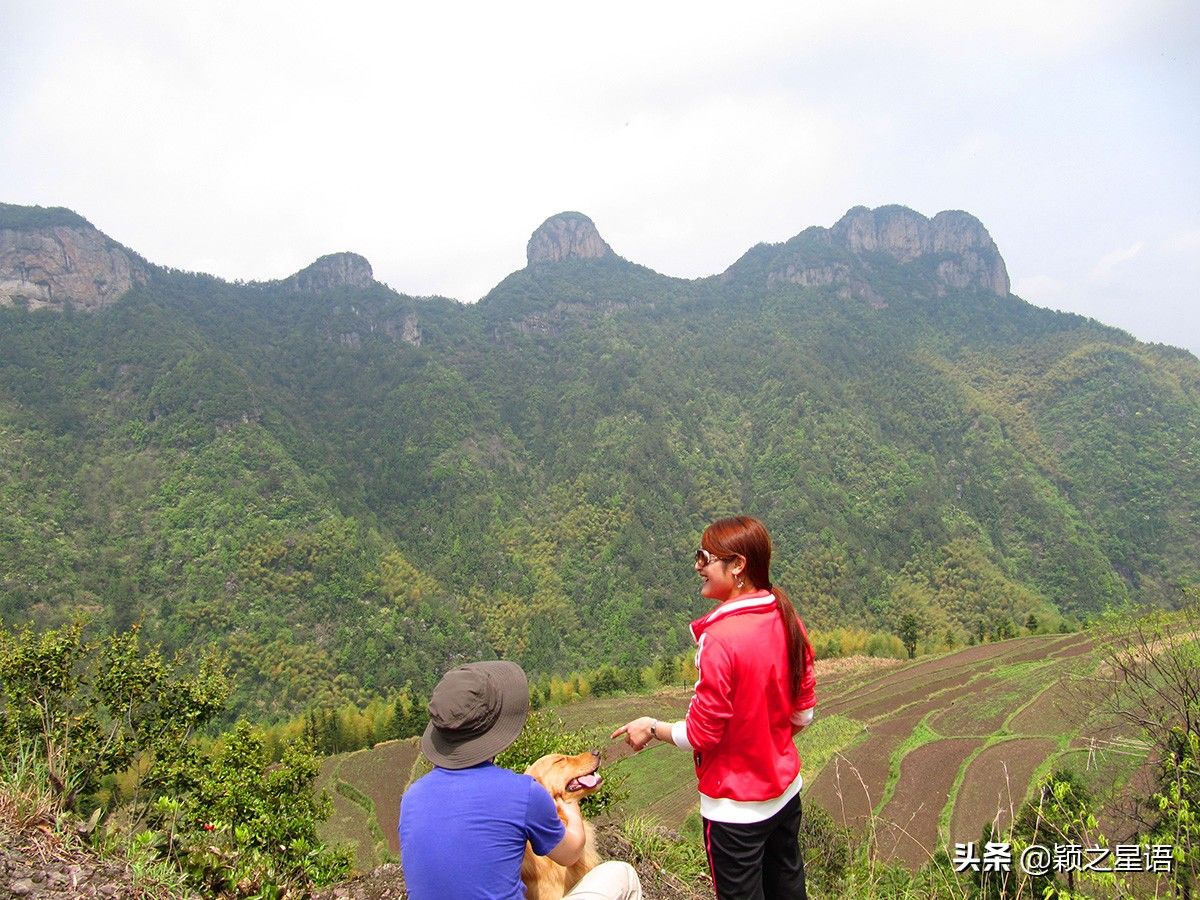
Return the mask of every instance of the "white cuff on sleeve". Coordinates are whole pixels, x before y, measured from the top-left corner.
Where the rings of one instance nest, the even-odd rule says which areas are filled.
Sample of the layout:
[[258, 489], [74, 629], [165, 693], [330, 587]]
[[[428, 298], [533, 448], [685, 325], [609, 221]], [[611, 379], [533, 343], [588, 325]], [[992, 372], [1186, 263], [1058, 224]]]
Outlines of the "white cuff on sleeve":
[[689, 740], [687, 735], [686, 720], [681, 720], [670, 724], [672, 740], [674, 744], [682, 749], [686, 749], [691, 750], [693, 747]]
[[801, 728], [807, 727], [813, 720], [815, 707], [811, 707], [807, 709], [794, 712], [790, 720], [794, 726]]

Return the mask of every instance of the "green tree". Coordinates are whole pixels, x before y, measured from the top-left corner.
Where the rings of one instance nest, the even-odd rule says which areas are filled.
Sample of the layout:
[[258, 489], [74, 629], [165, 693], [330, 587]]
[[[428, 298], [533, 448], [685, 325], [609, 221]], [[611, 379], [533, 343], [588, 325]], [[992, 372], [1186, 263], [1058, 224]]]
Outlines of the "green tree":
[[1200, 883], [1200, 735], [1181, 727], [1174, 729], [1159, 763], [1158, 787], [1151, 799], [1157, 814], [1151, 833], [1153, 843], [1170, 845], [1173, 849], [1173, 878], [1180, 895], [1185, 898], [1193, 896]]
[[656, 666], [655, 675], [660, 685], [667, 686], [675, 684], [678, 677], [677, 673], [678, 669], [674, 658], [668, 656], [664, 656], [659, 658]]
[[[1017, 849], [1034, 844], [1045, 846], [1063, 845], [1098, 846], [1107, 844], [1099, 830], [1093, 800], [1080, 779], [1071, 770], [1057, 770], [1039, 783], [1031, 798], [1022, 805], [1013, 828], [1013, 835], [1017, 840]], [[1030, 886], [1035, 896], [1051, 891], [1057, 882], [1053, 874], [1032, 876]], [[1067, 888], [1069, 892], [1076, 889], [1076, 872], [1069, 868], [1066, 872]]]
[[945, 621], [944, 616], [939, 617], [934, 613], [932, 595], [927, 585], [918, 579], [908, 578], [900, 578], [893, 584], [889, 600], [889, 604], [894, 632], [899, 637], [907, 652], [910, 659], [914, 658], [918, 642], [928, 633], [937, 620]]
[[[243, 721], [206, 752], [194, 738], [197, 730], [217, 717], [230, 690], [221, 658], [204, 652], [194, 666], [165, 658], [158, 647], [142, 645], [137, 629], [88, 641], [79, 624], [37, 633], [29, 626], [14, 632], [0, 630], [0, 752], [12, 762], [31, 748], [45, 768], [58, 813], [92, 804], [113, 830], [132, 829], [135, 841], [176, 864], [194, 887], [217, 893], [251, 886], [263, 897], [290, 890], [300, 893], [347, 873], [349, 855], [323, 847], [315, 828], [332, 811], [328, 798], [312, 793], [319, 765], [308, 741], [288, 745], [275, 763], [263, 738]], [[130, 791], [98, 794], [102, 777], [118, 775], [134, 784]], [[309, 731], [320, 728], [316, 715], [304, 724]]]
[[1117, 617], [1109, 623], [1106, 669], [1081, 685], [1080, 701], [1117, 716], [1138, 729], [1148, 740], [1159, 763], [1157, 788], [1149, 799], [1150, 839], [1174, 846], [1175, 862], [1172, 878], [1181, 896], [1191, 895], [1200, 872], [1200, 710], [1200, 626], [1200, 590], [1193, 587], [1184, 592], [1182, 608], [1174, 612], [1156, 611]]
[[605, 665], [595, 672], [591, 679], [591, 688], [593, 695], [600, 697], [609, 695], [623, 689], [625, 686], [618, 670], [612, 666]]
[[222, 659], [210, 652], [202, 653], [193, 673], [181, 659], [166, 660], [157, 646], [143, 647], [137, 629], [95, 640], [85, 640], [81, 623], [37, 633], [28, 627], [16, 632], [0, 631], [0, 696], [3, 702], [0, 727], [12, 748], [19, 742], [31, 742], [38, 747], [63, 806], [70, 808], [95, 789], [100, 778], [126, 769], [143, 754], [152, 762], [141, 781], [152, 783], [181, 755], [195, 731], [220, 714], [229, 691]]
[[903, 643], [910, 659], [914, 658], [918, 641], [924, 633], [923, 623], [913, 611], [904, 611], [897, 622], [897, 634]]

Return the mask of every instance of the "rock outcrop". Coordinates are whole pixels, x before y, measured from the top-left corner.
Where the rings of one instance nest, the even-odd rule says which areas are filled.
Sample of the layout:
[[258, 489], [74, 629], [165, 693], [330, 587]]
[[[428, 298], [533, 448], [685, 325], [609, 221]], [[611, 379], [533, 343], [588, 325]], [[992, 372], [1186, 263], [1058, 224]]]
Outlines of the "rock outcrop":
[[298, 292], [319, 292], [341, 287], [364, 288], [370, 287], [374, 282], [373, 271], [369, 261], [359, 254], [348, 252], [342, 252], [322, 256], [310, 265], [283, 281], [284, 285]]
[[590, 218], [578, 212], [563, 212], [549, 218], [532, 234], [527, 246], [527, 260], [529, 265], [573, 259], [599, 259], [613, 254], [611, 247], [604, 241]]
[[134, 254], [110, 239], [89, 224], [80, 220], [81, 224], [63, 224], [32, 227], [0, 227], [0, 306], [25, 305], [31, 309], [46, 307], [62, 311], [68, 303], [78, 310], [95, 311], [113, 303], [133, 287], [146, 282], [149, 276], [149, 266]]
[[949, 286], [959, 288], [976, 287], [1004, 297], [1009, 293], [1010, 283], [1005, 264], [992, 238], [980, 221], [968, 213], [956, 210], [940, 212], [931, 219], [903, 206], [889, 206], [871, 210], [861, 206], [851, 209], [832, 229], [834, 236], [844, 241], [852, 253], [883, 252], [903, 263], [911, 262], [919, 257], [944, 256], [938, 263], [937, 273]]
[[725, 279], [765, 276], [767, 284], [787, 282], [808, 286], [834, 286], [843, 297], [863, 299], [878, 307], [887, 303], [871, 283], [881, 261], [913, 268], [929, 284], [934, 294], [943, 295], [952, 289], [978, 290], [1003, 297], [1009, 293], [1010, 283], [1005, 263], [990, 235], [979, 220], [963, 211], [942, 211], [931, 219], [903, 206], [885, 206], [873, 210], [857, 206], [846, 213], [832, 228], [811, 227], [784, 244], [756, 246], [723, 274]]

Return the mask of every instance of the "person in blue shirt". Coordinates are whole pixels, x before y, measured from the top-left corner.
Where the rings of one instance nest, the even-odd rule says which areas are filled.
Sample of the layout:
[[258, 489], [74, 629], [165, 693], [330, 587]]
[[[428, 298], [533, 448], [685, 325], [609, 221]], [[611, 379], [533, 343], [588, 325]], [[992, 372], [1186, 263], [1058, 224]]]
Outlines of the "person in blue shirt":
[[[527, 841], [536, 853], [568, 867], [580, 858], [586, 837], [578, 804], [564, 804], [564, 825], [549, 794], [534, 778], [495, 766], [491, 760], [514, 741], [523, 728], [529, 709], [528, 683], [522, 668], [509, 661], [490, 661], [465, 665], [447, 672], [434, 690], [428, 705], [430, 722], [421, 740], [421, 750], [435, 768], [408, 787], [402, 799], [398, 830], [405, 883], [411, 900], [523, 900], [526, 891], [519, 875]], [[626, 863], [608, 862], [594, 868], [566, 897], [576, 900], [642, 900], [636, 871]]]

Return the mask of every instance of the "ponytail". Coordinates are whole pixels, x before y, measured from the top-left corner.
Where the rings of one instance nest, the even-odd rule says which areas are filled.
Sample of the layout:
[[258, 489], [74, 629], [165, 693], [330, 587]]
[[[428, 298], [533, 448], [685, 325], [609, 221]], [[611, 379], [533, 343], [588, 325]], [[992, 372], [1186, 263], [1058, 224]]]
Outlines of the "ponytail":
[[808, 643], [794, 606], [785, 591], [778, 586], [768, 587], [775, 596], [779, 613], [784, 626], [789, 666], [789, 681], [790, 695], [794, 700], [799, 696], [806, 674]]

